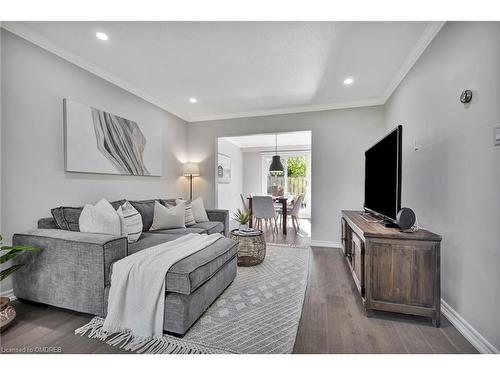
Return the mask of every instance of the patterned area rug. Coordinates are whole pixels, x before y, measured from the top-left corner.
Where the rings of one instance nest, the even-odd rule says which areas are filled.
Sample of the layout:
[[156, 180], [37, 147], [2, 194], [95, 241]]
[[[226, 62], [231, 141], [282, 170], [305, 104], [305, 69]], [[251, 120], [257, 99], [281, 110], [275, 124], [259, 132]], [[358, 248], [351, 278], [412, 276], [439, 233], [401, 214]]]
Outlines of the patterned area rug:
[[[303, 305], [305, 291], [307, 284], [310, 248], [285, 247], [268, 244], [266, 258], [260, 265], [249, 267], [238, 267], [238, 273], [234, 281], [193, 326], [183, 338], [177, 338], [166, 334], [162, 338], [131, 345], [132, 340], [130, 335], [117, 335], [109, 337], [106, 342], [111, 345], [141, 353], [291, 353], [293, 349]], [[90, 323], [76, 330], [75, 334], [86, 335], [91, 338], [100, 338], [100, 330], [103, 322], [102, 318], [94, 317]]]

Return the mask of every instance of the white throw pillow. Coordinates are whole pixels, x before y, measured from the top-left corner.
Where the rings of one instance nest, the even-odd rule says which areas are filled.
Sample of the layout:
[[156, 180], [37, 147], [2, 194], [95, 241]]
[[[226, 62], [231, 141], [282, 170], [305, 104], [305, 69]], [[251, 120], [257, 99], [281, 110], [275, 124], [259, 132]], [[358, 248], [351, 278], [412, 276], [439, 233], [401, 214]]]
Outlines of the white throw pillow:
[[200, 196], [199, 198], [197, 198], [191, 202], [194, 219], [197, 223], [203, 222], [207, 222], [210, 220], [209, 219], [207, 215], [206, 210], [204, 206], [203, 200]]
[[121, 236], [121, 224], [118, 214], [110, 203], [106, 199], [102, 199], [95, 205], [86, 204], [83, 209], [79, 218], [79, 224], [80, 232], [110, 234], [112, 235]]
[[182, 199], [176, 199], [175, 201], [176, 205], [183, 203], [185, 204], [185, 224], [186, 226], [190, 226], [196, 224], [196, 222], [194, 218], [192, 209], [192, 205], [191, 201], [186, 201]]
[[164, 206], [157, 201], [155, 201], [154, 208], [153, 222], [149, 230], [173, 229], [174, 228], [185, 228], [185, 205], [182, 201], [178, 205], [168, 208]]
[[121, 224], [121, 235], [126, 236], [129, 243], [133, 243], [137, 241], [141, 236], [143, 227], [142, 218], [139, 212], [127, 201], [117, 209]]

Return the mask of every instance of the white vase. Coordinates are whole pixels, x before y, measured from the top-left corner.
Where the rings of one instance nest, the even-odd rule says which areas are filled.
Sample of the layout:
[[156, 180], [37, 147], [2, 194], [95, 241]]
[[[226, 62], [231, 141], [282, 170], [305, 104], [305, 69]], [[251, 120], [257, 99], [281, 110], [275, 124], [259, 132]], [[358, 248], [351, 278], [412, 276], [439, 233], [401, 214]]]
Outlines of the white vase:
[[249, 227], [248, 224], [239, 224], [239, 230], [242, 231], [248, 230]]

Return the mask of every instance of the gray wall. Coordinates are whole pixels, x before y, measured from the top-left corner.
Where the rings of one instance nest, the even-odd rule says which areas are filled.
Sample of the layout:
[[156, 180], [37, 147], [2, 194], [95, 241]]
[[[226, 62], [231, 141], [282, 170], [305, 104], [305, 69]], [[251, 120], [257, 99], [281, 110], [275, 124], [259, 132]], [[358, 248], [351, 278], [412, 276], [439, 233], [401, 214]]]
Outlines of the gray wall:
[[243, 175], [243, 192], [246, 196], [249, 194], [258, 195], [262, 195], [262, 154], [259, 152], [244, 152], [243, 157], [244, 174]]
[[226, 155], [231, 158], [231, 182], [228, 184], [222, 183], [217, 185], [217, 194], [218, 198], [217, 203], [217, 208], [226, 209], [230, 211], [230, 216], [232, 217], [235, 210], [242, 207], [240, 196], [243, 188], [243, 154], [240, 148], [234, 144], [224, 139], [219, 139], [218, 144], [218, 152]]
[[214, 181], [215, 177], [215, 147], [218, 137], [267, 133], [303, 130], [312, 130], [312, 240], [340, 242], [340, 210], [345, 209], [361, 209], [363, 202], [364, 174], [364, 151], [385, 133], [384, 112], [383, 107], [366, 107], [361, 108], [246, 118], [190, 123], [188, 127], [188, 147], [191, 160], [200, 163], [202, 177], [195, 180], [196, 192], [200, 192], [208, 206], [214, 205], [215, 195]]
[[[386, 104], [386, 120], [387, 130], [403, 123], [403, 203], [415, 210], [422, 225], [442, 235], [442, 298], [496, 347], [500, 349], [500, 270], [500, 147], [493, 146], [493, 126], [500, 123], [500, 58], [500, 23], [460, 23], [446, 24]], [[459, 102], [459, 95], [463, 89], [473, 89], [473, 101], [465, 106]], [[413, 147], [415, 140], [420, 150], [414, 151]]]
[[[187, 135], [187, 126], [185, 122], [100, 78], [4, 30], [2, 34], [2, 145], [1, 149], [2, 177], [2, 229], [6, 239], [10, 240], [14, 232], [33, 228], [40, 217], [50, 216], [50, 208], [61, 205], [81, 205], [87, 202], [94, 202], [103, 197], [111, 200], [123, 198], [135, 199], [158, 197], [177, 197], [186, 195], [187, 181], [181, 175], [181, 161], [186, 161]], [[160, 126], [164, 129], [163, 140], [163, 177], [143, 177], [66, 173], [64, 169], [62, 101], [64, 97], [110, 111], [116, 114], [136, 120], [143, 126]], [[7, 280], [2, 290], [10, 290], [10, 280]]]

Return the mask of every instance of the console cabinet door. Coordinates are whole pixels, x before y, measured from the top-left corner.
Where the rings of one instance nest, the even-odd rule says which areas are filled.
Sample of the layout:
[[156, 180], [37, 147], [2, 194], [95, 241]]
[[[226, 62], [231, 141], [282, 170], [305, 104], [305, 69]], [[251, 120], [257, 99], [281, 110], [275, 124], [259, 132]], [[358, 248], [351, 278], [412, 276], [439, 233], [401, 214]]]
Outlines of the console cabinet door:
[[352, 267], [354, 272], [355, 280], [357, 286], [359, 291], [363, 294], [364, 290], [364, 244], [361, 240], [357, 235], [353, 233], [352, 236], [352, 255], [353, 253]]
[[438, 276], [438, 257], [439, 245], [422, 241], [393, 241], [391, 242], [374, 242], [370, 244], [371, 264], [369, 276], [371, 280], [371, 297], [373, 301], [387, 302], [424, 307], [432, 307], [436, 302], [435, 298], [436, 294], [435, 284], [439, 282]]

